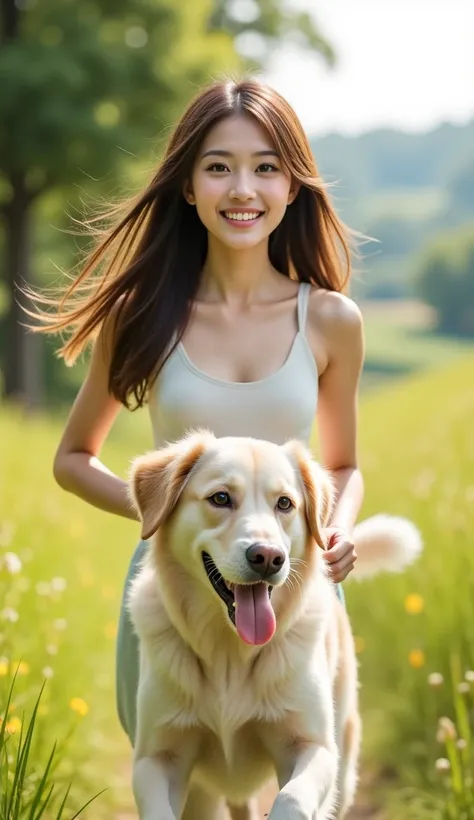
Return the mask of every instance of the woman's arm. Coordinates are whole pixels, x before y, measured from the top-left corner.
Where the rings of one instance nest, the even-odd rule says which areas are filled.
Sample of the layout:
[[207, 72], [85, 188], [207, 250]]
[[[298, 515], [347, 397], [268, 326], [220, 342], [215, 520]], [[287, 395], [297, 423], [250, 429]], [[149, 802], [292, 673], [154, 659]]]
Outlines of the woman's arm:
[[337, 500], [328, 527], [343, 532], [347, 538], [341, 537], [329, 543], [335, 550], [327, 556], [333, 565], [333, 578], [338, 581], [343, 579], [352, 568], [355, 558], [351, 537], [363, 500], [364, 491], [363, 478], [358, 467], [357, 448], [357, 423], [358, 385], [364, 357], [364, 342], [362, 317], [355, 303], [340, 293], [315, 293], [309, 314], [309, 322], [319, 335], [314, 344], [319, 344], [319, 350], [314, 352], [321, 357], [320, 349], [323, 345], [324, 369], [320, 377], [317, 419], [319, 435], [320, 459], [322, 464], [333, 476]]
[[99, 459], [101, 449], [122, 405], [109, 393], [108, 382], [113, 320], [109, 320], [104, 327], [94, 347], [90, 367], [86, 378], [73, 405], [54, 460], [54, 475], [57, 482], [63, 489], [76, 495], [94, 506], [111, 513], [137, 521], [137, 515], [129, 503], [127, 491], [128, 484], [110, 471]]

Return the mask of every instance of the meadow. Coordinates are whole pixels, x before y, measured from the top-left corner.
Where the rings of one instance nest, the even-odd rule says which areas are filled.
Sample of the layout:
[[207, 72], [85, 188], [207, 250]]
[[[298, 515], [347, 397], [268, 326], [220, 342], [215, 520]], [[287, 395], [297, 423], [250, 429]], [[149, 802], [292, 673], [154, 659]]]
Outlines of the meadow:
[[[474, 599], [472, 592], [474, 573], [474, 438], [472, 434], [474, 354], [456, 345], [437, 353], [435, 339], [416, 349], [421, 335], [414, 333], [410, 350], [405, 332], [405, 358], [413, 367], [363, 390], [360, 415], [360, 455], [367, 488], [362, 516], [381, 511], [407, 516], [421, 528], [426, 548], [420, 561], [405, 574], [346, 585], [347, 602], [357, 639], [364, 724], [363, 798], [370, 801], [371, 816], [388, 820], [415, 819], [470, 820], [474, 819], [472, 722], [474, 690]], [[35, 818], [31, 813], [32, 796], [56, 741], [57, 752], [49, 780], [56, 784], [51, 804], [42, 817], [57, 820], [64, 790], [72, 779], [67, 819], [95, 794], [106, 789], [83, 814], [96, 820], [128, 818], [131, 805], [127, 743], [115, 718], [114, 659], [117, 616], [123, 576], [139, 532], [137, 525], [93, 510], [55, 485], [50, 464], [60, 433], [61, 417], [26, 418], [14, 409], [0, 408], [1, 450], [0, 477], [0, 795], [12, 788], [18, 744], [44, 681], [25, 780], [25, 807], [17, 814], [6, 814], [0, 797], [0, 820]], [[132, 457], [151, 446], [146, 411], [120, 416], [103, 451], [104, 462], [124, 476]], [[388, 321], [368, 317], [368, 358], [383, 355]], [[3, 711], [14, 671], [17, 675], [8, 714]], [[395, 345], [393, 357], [402, 355]]]

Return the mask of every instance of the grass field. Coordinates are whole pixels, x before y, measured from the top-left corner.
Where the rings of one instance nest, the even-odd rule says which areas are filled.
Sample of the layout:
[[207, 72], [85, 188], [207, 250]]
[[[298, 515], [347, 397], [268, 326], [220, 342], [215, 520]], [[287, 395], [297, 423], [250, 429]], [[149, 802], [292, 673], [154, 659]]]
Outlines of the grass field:
[[[434, 796], [443, 784], [435, 762], [449, 754], [436, 739], [438, 718], [445, 715], [462, 724], [462, 709], [473, 710], [472, 671], [474, 667], [474, 554], [471, 543], [474, 530], [474, 438], [472, 434], [474, 354], [466, 353], [442, 366], [438, 355], [430, 354], [437, 368], [365, 394], [361, 406], [361, 462], [366, 482], [365, 515], [382, 510], [411, 517], [421, 529], [427, 547], [421, 561], [403, 576], [388, 576], [358, 585], [346, 584], [348, 606], [357, 638], [362, 686], [361, 697], [365, 724], [364, 769], [383, 781], [384, 819], [431, 817], [472, 820], [474, 813], [423, 813], [421, 791]], [[44, 678], [46, 687], [40, 710], [36, 761], [44, 759], [55, 739], [60, 743], [61, 763], [55, 776], [60, 783], [75, 778], [71, 805], [78, 805], [104, 787], [108, 789], [84, 815], [99, 820], [113, 816], [112, 807], [126, 809], [131, 800], [126, 767], [128, 749], [116, 720], [114, 698], [114, 644], [121, 587], [129, 557], [139, 534], [136, 524], [99, 513], [56, 487], [51, 474], [51, 459], [60, 431], [59, 422], [47, 418], [28, 421], [11, 411], [0, 409], [2, 448], [0, 466], [0, 614], [0, 714], [12, 668], [20, 664], [12, 710], [5, 718], [18, 733], [24, 707], [29, 712]], [[150, 446], [147, 413], [121, 415], [102, 454], [106, 463], [123, 476], [132, 457]], [[469, 743], [461, 761], [467, 772], [472, 765], [472, 749]], [[443, 684], [429, 686], [427, 677], [434, 672], [443, 676]], [[448, 775], [444, 775], [447, 786], [443, 807], [452, 799]], [[453, 686], [449, 676], [458, 663], [460, 676]], [[21, 558], [21, 572], [11, 557], [5, 561], [6, 552]], [[420, 372], [428, 360], [419, 352]], [[467, 741], [465, 721], [458, 729]]]
[[366, 345], [366, 358], [362, 382], [362, 390], [377, 388], [401, 378], [445, 365], [458, 355], [469, 349], [474, 349], [474, 340], [465, 340], [433, 333], [434, 316], [430, 308], [416, 301], [367, 301], [360, 304], [364, 318]]
[[[394, 779], [393, 798], [400, 799], [399, 785], [423, 787], [432, 793], [439, 781], [434, 762], [445, 754], [442, 745], [436, 741], [438, 717], [447, 715], [455, 720], [461, 694], [472, 719], [474, 651], [474, 634], [471, 627], [474, 615], [474, 553], [471, 546], [474, 529], [474, 437], [472, 433], [474, 355], [467, 355], [458, 362], [420, 377], [414, 377], [371, 396], [361, 406], [361, 458], [367, 489], [363, 515], [383, 510], [412, 518], [421, 529], [425, 543], [424, 555], [417, 565], [401, 577], [387, 576], [359, 585], [347, 584], [348, 609], [359, 640], [362, 688], [361, 695], [366, 727], [365, 750], [368, 762], [381, 761], [387, 775]], [[441, 673], [445, 683], [437, 687], [428, 685], [429, 674]], [[465, 766], [473, 772], [472, 747]], [[474, 814], [457, 814], [454, 818], [474, 818]]]

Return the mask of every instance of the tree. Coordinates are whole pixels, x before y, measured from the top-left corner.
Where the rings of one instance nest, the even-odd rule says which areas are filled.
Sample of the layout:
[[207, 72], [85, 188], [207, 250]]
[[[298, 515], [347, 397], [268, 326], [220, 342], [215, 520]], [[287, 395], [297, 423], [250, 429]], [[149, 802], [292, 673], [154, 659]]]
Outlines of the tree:
[[[49, 191], [87, 189], [87, 179], [95, 180], [94, 195], [101, 184], [109, 187], [131, 155], [139, 154], [174, 117], [199, 85], [224, 69], [235, 72], [244, 63], [234, 47], [234, 38], [252, 29], [273, 40], [286, 32], [304, 28], [306, 41], [331, 57], [331, 51], [305, 18], [287, 15], [282, 0], [236, 0], [230, 2], [206, 0], [179, 3], [169, 0], [0, 0], [0, 215], [4, 231], [4, 260], [2, 275], [7, 296], [3, 350], [4, 393], [8, 398], [25, 400], [30, 407], [42, 403], [42, 338], [25, 331], [18, 284], [34, 284], [32, 243], [35, 209]], [[242, 20], [242, 2], [256, 7], [252, 24]]]
[[438, 331], [456, 335], [474, 337], [474, 237], [473, 224], [444, 233], [428, 246], [420, 263], [416, 278], [416, 282], [419, 294], [424, 301], [436, 309], [438, 320]]

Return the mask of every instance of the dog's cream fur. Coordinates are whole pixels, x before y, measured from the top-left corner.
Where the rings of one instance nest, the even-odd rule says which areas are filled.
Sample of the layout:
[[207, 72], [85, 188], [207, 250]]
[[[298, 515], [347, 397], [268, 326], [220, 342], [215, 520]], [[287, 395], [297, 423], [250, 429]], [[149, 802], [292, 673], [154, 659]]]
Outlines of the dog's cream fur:
[[[357, 665], [349, 620], [328, 578], [321, 550], [325, 548], [323, 529], [329, 519], [334, 496], [330, 479], [298, 441], [282, 446], [252, 439], [217, 439], [207, 432], [196, 432], [176, 443], [138, 459], [132, 467], [132, 496], [143, 523], [142, 537], [152, 539], [150, 550], [130, 591], [129, 608], [140, 642], [140, 671], [133, 783], [141, 820], [215, 820], [225, 799], [235, 820], [256, 819], [250, 800], [275, 773], [281, 786], [268, 820], [320, 820], [345, 816], [355, 796], [360, 735], [360, 722], [357, 700]], [[227, 583], [249, 583], [245, 549], [255, 542], [278, 544], [287, 554], [285, 564], [272, 580], [272, 602], [277, 624], [275, 635], [264, 645], [249, 645], [240, 638], [205, 571], [201, 552], [208, 552]], [[355, 528], [354, 541], [367, 575], [373, 567], [399, 569], [417, 555], [421, 547], [418, 531], [405, 520], [378, 515]], [[207, 500], [214, 492], [228, 490], [233, 500], [232, 508], [216, 508]], [[282, 494], [292, 499], [295, 509], [283, 513], [274, 506]]]

